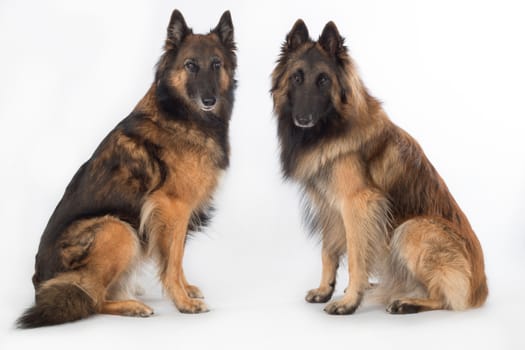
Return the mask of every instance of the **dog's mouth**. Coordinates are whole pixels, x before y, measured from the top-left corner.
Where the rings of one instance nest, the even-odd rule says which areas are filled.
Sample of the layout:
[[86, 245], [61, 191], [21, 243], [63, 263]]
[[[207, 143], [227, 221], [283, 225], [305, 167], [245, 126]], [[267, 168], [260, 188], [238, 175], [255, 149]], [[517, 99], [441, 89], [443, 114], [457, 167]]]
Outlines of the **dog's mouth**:
[[213, 111], [216, 107], [214, 104], [214, 106], [210, 106], [200, 105], [200, 109], [205, 112], [209, 112]]
[[295, 126], [299, 127], [300, 128], [310, 128], [314, 126], [315, 124], [316, 123], [312, 120], [304, 121], [297, 120], [296, 118], [293, 118], [293, 119]]

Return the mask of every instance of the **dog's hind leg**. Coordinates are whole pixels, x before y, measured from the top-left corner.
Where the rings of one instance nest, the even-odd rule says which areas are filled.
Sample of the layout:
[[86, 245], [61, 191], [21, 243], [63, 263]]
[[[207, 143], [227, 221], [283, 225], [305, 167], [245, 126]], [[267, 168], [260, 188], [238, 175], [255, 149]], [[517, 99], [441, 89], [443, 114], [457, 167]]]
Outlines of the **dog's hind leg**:
[[428, 298], [424, 299], [414, 298], [406, 298], [404, 299], [398, 299], [393, 301], [387, 308], [387, 312], [394, 314], [402, 314], [417, 313], [423, 311], [437, 310], [445, 308], [442, 301], [438, 299], [432, 299]]
[[66, 271], [42, 283], [37, 287], [35, 305], [29, 309], [18, 321], [19, 328], [32, 328], [69, 322], [84, 318], [96, 313], [104, 313], [111, 310], [113, 314], [117, 313], [123, 315], [136, 314], [136, 304], [128, 305], [133, 307], [126, 309], [123, 304], [118, 308], [106, 305], [107, 291], [129, 268], [137, 257], [140, 248], [137, 237], [133, 229], [127, 224], [116, 218], [109, 216], [95, 218], [79, 221], [71, 225], [58, 243], [58, 257]]
[[397, 268], [393, 271], [394, 275], [388, 278], [396, 279], [395, 274], [407, 276], [422, 286], [425, 291], [423, 296], [396, 296], [391, 299], [387, 311], [394, 314], [409, 313], [440, 309], [463, 310], [470, 307], [471, 283], [471, 269], [467, 254], [465, 242], [449, 222], [439, 218], [416, 218], [406, 222], [395, 230], [391, 246], [391, 263]]
[[104, 314], [145, 317], [153, 314], [153, 310], [142, 303], [134, 300], [107, 300], [117, 298], [125, 288], [122, 284], [126, 282], [136, 265], [137, 260], [140, 256], [140, 245], [134, 230], [127, 224], [110, 216], [101, 219], [103, 224], [95, 239], [82, 274], [82, 278], [80, 284], [96, 301], [97, 312]]
[[134, 300], [126, 300], [122, 301], [104, 301], [100, 309], [100, 313], [105, 314], [128, 316], [149, 317], [154, 313], [152, 309], [146, 305], [138, 301]]

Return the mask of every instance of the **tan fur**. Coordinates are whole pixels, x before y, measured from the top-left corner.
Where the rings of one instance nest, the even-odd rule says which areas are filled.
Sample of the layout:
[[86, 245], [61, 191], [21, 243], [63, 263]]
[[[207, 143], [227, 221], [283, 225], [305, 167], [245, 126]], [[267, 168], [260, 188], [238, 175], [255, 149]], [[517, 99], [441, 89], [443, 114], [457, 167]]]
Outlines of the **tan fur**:
[[[447, 222], [434, 218], [418, 218], [407, 221], [397, 228], [391, 245], [393, 258], [390, 262], [390, 266], [394, 267], [393, 271], [386, 277], [385, 284], [391, 290], [403, 291], [407, 287], [399, 285], [399, 281], [410, 277], [426, 286], [426, 293], [429, 299], [441, 302], [440, 307], [455, 310], [463, 310], [469, 307], [476, 306], [476, 302], [470, 295], [472, 275], [471, 264], [468, 259], [469, 253], [466, 245], [466, 241], [451, 228]], [[403, 274], [405, 278], [396, 279], [396, 274]]]
[[[331, 252], [322, 255], [337, 254], [342, 241], [341, 235], [333, 232], [341, 232], [340, 225], [328, 224], [339, 212], [342, 217], [347, 247], [350, 283], [343, 299], [329, 304], [326, 309], [329, 313], [346, 313], [358, 304], [370, 276], [376, 276], [387, 257], [388, 238], [400, 234], [398, 229], [390, 232], [390, 228], [409, 219], [418, 221], [422, 219], [412, 217], [407, 213], [392, 217], [388, 196], [383, 189], [390, 187], [401, 177], [410, 175], [403, 161], [404, 146], [421, 158], [421, 162], [428, 162], [417, 144], [402, 131], [386, 120], [377, 122], [376, 126], [390, 128], [389, 132], [396, 133], [407, 143], [392, 144], [382, 150], [373, 162], [367, 163], [354, 145], [361, 135], [363, 143], [379, 133], [371, 131], [359, 133], [357, 129], [346, 139], [331, 143], [305, 154], [298, 165], [295, 177], [301, 179], [309, 178], [328, 165], [332, 168], [331, 180], [315, 184], [317, 188], [307, 190], [325, 199], [321, 200], [313, 196], [312, 202], [321, 213], [320, 218], [324, 218], [323, 247], [333, 247]], [[422, 302], [423, 299], [410, 299], [410, 303], [420, 305], [418, 311], [445, 308], [457, 310], [480, 306], [487, 296], [482, 256], [478, 241], [461, 211], [448, 192], [435, 194], [429, 193], [429, 197], [423, 199], [430, 202], [429, 214], [439, 212], [444, 202], [451, 206], [451, 210], [460, 218], [459, 223], [443, 223], [455, 229], [446, 230], [441, 226], [417, 225], [409, 230], [410, 234], [423, 236], [400, 245], [390, 245], [393, 254], [398, 254], [406, 263], [405, 267], [426, 290], [425, 296], [434, 302]], [[383, 275], [385, 287], [382, 291], [388, 295], [393, 290], [399, 290], [400, 286], [391, 286], [392, 280], [405, 272], [391, 271], [390, 275]], [[423, 266], [414, 262], [423, 261], [434, 249], [446, 249], [446, 255], [451, 259], [430, 260]], [[407, 284], [404, 293], [409, 294], [414, 281], [403, 281]], [[326, 278], [323, 274], [321, 287], [326, 295]], [[329, 272], [334, 264], [322, 260]], [[439, 177], [438, 184], [446, 191], [445, 185]], [[423, 177], [407, 181], [426, 181]], [[386, 298], [384, 302], [393, 303], [397, 301]], [[438, 216], [433, 220], [444, 221]], [[411, 195], [409, 191], [400, 195]]]
[[322, 256], [322, 274], [320, 284], [318, 288], [313, 289], [308, 292], [305, 298], [308, 302], [316, 303], [320, 303], [328, 301], [331, 297], [333, 293], [335, 285], [337, 269], [339, 264], [339, 256], [333, 253], [330, 248], [325, 247], [325, 243], [329, 240], [324, 239], [323, 243]]
[[153, 314], [153, 310], [146, 305], [140, 302], [133, 300], [128, 300], [124, 301], [105, 301], [101, 308], [100, 313], [105, 314], [117, 315], [124, 316], [134, 316], [145, 317], [149, 316]]
[[[287, 38], [277, 65], [272, 74], [274, 109], [278, 117], [281, 146], [291, 153], [287, 140], [287, 120], [288, 91], [293, 88], [289, 82], [292, 73], [297, 70], [316, 69], [332, 78], [331, 101], [339, 116], [347, 126], [346, 132], [323, 138], [321, 134], [316, 145], [294, 150], [293, 157], [282, 158], [285, 175], [302, 185], [305, 195], [305, 218], [315, 231], [320, 231], [323, 240], [322, 257], [323, 269], [320, 286], [308, 292], [306, 300], [310, 302], [323, 302], [331, 298], [339, 257], [347, 252], [350, 282], [342, 299], [328, 304], [325, 309], [330, 314], [348, 314], [354, 312], [368, 286], [370, 277], [379, 277], [380, 283], [373, 293], [388, 305], [388, 312], [403, 313], [437, 309], [461, 310], [482, 305], [488, 294], [481, 246], [467, 219], [416, 141], [404, 131], [391, 122], [377, 100], [369, 94], [339, 37], [339, 45], [332, 51], [337, 56], [338, 70], [320, 64], [311, 68], [301, 59], [307, 50], [318, 50], [328, 55], [324, 48], [333, 48], [333, 42], [320, 44], [320, 40], [339, 36], [333, 23], [327, 24], [319, 42], [312, 42], [302, 21], [298, 20]], [[342, 97], [341, 90], [347, 93], [346, 99]], [[296, 47], [301, 37], [303, 43]]]
[[185, 203], [184, 199], [180, 199], [168, 196], [162, 192], [158, 192], [148, 200], [155, 202], [155, 208], [150, 216], [151, 224], [148, 231], [148, 235], [151, 241], [151, 246], [150, 250], [158, 261], [160, 268], [160, 276], [165, 288], [167, 292], [174, 302], [179, 310], [186, 312], [200, 312], [208, 310], [205, 305], [201, 300], [193, 300], [189, 295], [185, 288], [188, 284], [182, 270], [182, 261], [187, 229], [191, 213], [191, 207]]
[[[65, 284], [74, 284], [90, 296], [98, 312], [103, 313], [105, 302], [113, 297], [109, 291], [120, 292], [113, 288], [134, 266], [140, 256], [140, 246], [133, 230], [129, 225], [113, 217], [107, 216], [101, 218], [86, 220], [77, 224], [78, 231], [70, 230], [71, 234], [83, 234], [82, 229], [99, 225], [88, 248], [89, 252], [82, 261], [77, 261], [78, 266], [83, 266], [77, 271], [67, 272], [45, 282], [40, 286], [40, 290], [44, 290], [54, 285]], [[63, 249], [63, 259], [68, 262], [68, 266], [75, 267], [70, 262], [69, 258], [75, 256], [67, 249]], [[132, 315], [131, 311], [121, 306], [122, 315]]]

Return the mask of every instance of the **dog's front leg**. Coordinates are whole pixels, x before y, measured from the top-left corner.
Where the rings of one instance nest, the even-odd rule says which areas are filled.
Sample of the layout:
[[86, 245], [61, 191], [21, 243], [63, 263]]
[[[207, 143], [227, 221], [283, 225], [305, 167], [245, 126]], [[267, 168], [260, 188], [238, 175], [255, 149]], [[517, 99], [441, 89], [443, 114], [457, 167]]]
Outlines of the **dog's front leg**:
[[323, 242], [322, 255], [322, 274], [319, 287], [311, 290], [307, 294], [305, 298], [306, 301], [312, 303], [323, 303], [328, 301], [332, 296], [335, 287], [337, 270], [339, 263], [339, 256], [335, 254], [327, 246], [326, 242]]
[[192, 212], [190, 207], [182, 201], [164, 196], [157, 196], [155, 213], [151, 220], [156, 227], [154, 235], [155, 243], [157, 247], [160, 260], [160, 272], [161, 280], [166, 291], [180, 312], [187, 313], [196, 313], [207, 312], [208, 308], [202, 300], [191, 298], [185, 288], [186, 281], [184, 276], [182, 264], [184, 252], [185, 241], [190, 217]]
[[346, 243], [348, 258], [349, 284], [342, 299], [329, 303], [324, 310], [330, 314], [344, 315], [354, 313], [362, 301], [364, 292], [369, 286], [368, 278], [373, 269], [376, 262], [384, 253], [383, 249], [386, 249], [386, 232], [388, 225], [388, 207], [386, 199], [378, 193], [370, 189], [363, 189], [343, 199], [341, 203], [341, 212], [345, 228]]

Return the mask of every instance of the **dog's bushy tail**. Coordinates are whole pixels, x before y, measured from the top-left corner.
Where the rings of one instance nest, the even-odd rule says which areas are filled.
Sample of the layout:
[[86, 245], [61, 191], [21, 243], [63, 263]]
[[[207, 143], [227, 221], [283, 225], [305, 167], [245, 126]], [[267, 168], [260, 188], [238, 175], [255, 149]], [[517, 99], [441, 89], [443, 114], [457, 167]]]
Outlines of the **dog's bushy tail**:
[[35, 300], [35, 305], [26, 310], [24, 314], [17, 320], [17, 328], [33, 328], [58, 324], [75, 321], [89, 316], [96, 313], [95, 302], [82, 288], [75, 284], [69, 283], [52, 283], [54, 284], [45, 285], [37, 292]]

